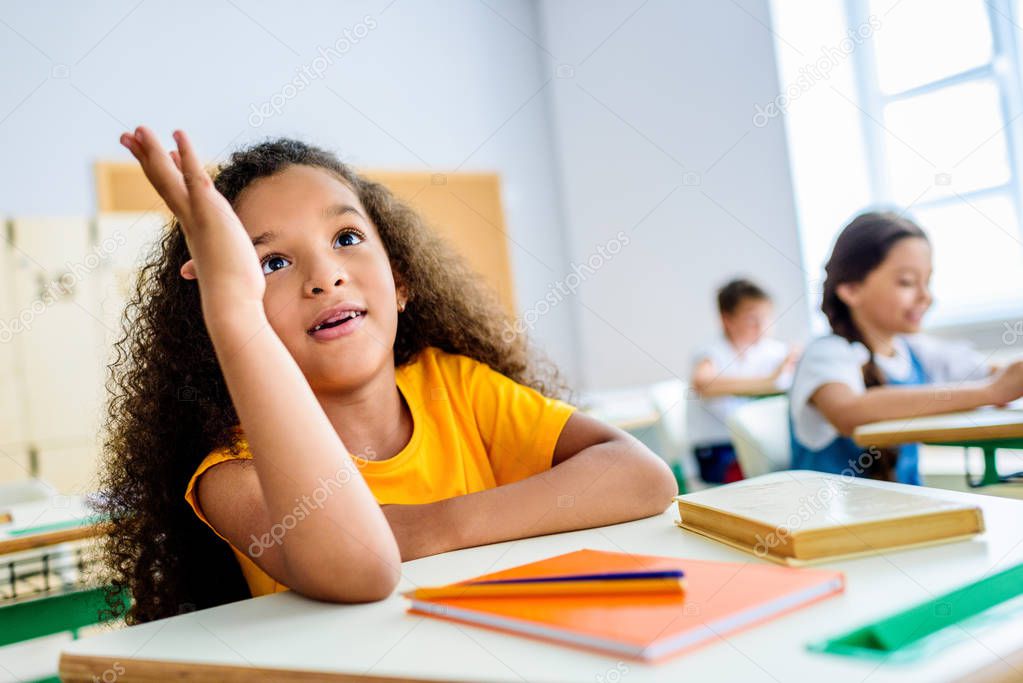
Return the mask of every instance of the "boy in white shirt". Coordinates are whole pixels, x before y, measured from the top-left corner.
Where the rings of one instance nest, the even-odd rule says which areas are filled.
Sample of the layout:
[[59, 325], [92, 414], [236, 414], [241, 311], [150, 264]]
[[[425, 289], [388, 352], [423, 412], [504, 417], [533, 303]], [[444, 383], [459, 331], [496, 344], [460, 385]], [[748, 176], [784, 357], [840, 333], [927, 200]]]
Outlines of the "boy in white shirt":
[[726, 483], [743, 478], [725, 421], [737, 408], [759, 396], [783, 391], [789, 383], [798, 352], [780, 341], [765, 336], [773, 311], [773, 305], [765, 291], [749, 280], [737, 279], [728, 283], [719, 290], [717, 299], [724, 336], [696, 352], [693, 359], [692, 386], [700, 400], [692, 404], [687, 412], [688, 433], [699, 468], [701, 479], [708, 483]]

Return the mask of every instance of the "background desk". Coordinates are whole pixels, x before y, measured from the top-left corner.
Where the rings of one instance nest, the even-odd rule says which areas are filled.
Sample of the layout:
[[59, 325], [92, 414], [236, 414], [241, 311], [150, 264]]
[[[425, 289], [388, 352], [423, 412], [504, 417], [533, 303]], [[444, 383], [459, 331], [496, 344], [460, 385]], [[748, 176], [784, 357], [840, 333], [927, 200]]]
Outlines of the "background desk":
[[971, 486], [981, 486], [1004, 482], [997, 469], [996, 453], [999, 448], [1023, 449], [1023, 409], [988, 409], [885, 421], [864, 425], [854, 431], [853, 438], [859, 445], [885, 447], [907, 443], [922, 442], [926, 444], [982, 448], [984, 455], [984, 472], [979, 482], [971, 481], [968, 471], [964, 471]]
[[[929, 660], [914, 666], [883, 665], [805, 651], [807, 642], [838, 633], [1023, 560], [1023, 502], [964, 493], [913, 488], [936, 497], [973, 502], [984, 508], [988, 531], [972, 540], [836, 563], [847, 575], [847, 592], [657, 666], [648, 665], [467, 626], [406, 614], [407, 601], [397, 596], [372, 605], [340, 606], [314, 602], [290, 593], [272, 595], [179, 616], [78, 641], [65, 648], [60, 667], [65, 680], [90, 681], [108, 672], [121, 683], [142, 680], [247, 680], [263, 670], [277, 681], [346, 680], [547, 681], [744, 681], [871, 681], [944, 681], [970, 676], [970, 680], [995, 680], [992, 675], [1023, 677], [1023, 662], [1006, 663], [1023, 644], [1023, 614], [992, 629], [962, 634], [962, 640]], [[464, 550], [405, 563], [401, 589], [460, 580], [572, 550], [588, 548], [756, 564], [763, 561], [674, 526], [674, 509], [660, 516], [620, 525]], [[990, 665], [985, 678], [971, 674]], [[788, 476], [784, 471], [757, 479]], [[868, 481], [871, 486], [902, 486]]]

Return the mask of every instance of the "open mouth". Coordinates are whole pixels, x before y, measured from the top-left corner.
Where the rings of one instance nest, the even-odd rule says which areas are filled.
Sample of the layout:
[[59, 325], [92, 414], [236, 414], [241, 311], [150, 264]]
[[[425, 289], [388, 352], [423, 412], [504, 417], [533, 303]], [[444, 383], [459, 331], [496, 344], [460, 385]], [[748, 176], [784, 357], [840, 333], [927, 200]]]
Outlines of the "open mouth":
[[307, 331], [310, 335], [324, 329], [328, 329], [340, 326], [353, 319], [358, 318], [363, 316], [365, 312], [350, 310], [331, 317]]
[[352, 333], [361, 326], [367, 314], [365, 310], [347, 309], [333, 314], [307, 330], [307, 334], [318, 340], [329, 340], [344, 336]]
[[916, 323], [921, 321], [924, 315], [925, 311], [911, 311], [907, 313], [906, 318], [912, 322]]

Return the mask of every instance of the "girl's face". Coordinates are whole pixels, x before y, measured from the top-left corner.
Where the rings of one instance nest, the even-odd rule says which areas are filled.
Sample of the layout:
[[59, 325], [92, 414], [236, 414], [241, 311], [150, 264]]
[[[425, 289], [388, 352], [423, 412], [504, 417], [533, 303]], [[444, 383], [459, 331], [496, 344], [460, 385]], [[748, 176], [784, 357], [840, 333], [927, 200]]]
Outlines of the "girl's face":
[[885, 334], [906, 334], [919, 332], [923, 316], [932, 304], [932, 298], [929, 287], [932, 272], [931, 249], [928, 240], [918, 237], [908, 237], [900, 240], [893, 245], [884, 261], [860, 283], [846, 283], [839, 286], [838, 294], [860, 320]]
[[267, 281], [263, 305], [271, 326], [284, 343], [314, 390], [353, 390], [366, 384], [392, 363], [399, 305], [404, 306], [405, 292], [396, 286], [388, 257], [377, 230], [356, 194], [344, 182], [321, 168], [295, 164], [274, 175], [256, 180], [239, 194], [235, 210], [254, 243]]

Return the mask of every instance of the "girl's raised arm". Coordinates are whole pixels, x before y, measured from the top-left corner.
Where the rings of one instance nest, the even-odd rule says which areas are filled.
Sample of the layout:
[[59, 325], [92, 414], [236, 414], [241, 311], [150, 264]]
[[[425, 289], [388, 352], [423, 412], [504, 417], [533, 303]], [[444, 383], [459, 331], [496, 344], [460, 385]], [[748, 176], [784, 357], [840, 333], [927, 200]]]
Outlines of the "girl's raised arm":
[[120, 141], [139, 161], [147, 177], [181, 223], [192, 259], [182, 267], [182, 276], [198, 279], [203, 315], [237, 413], [254, 456], [252, 468], [216, 466], [225, 470], [200, 487], [200, 502], [211, 523], [239, 549], [245, 549], [293, 514], [297, 504], [327, 486], [330, 495], [317, 498], [317, 506], [253, 559], [274, 578], [301, 593], [320, 599], [348, 602], [382, 599], [394, 589], [400, 574], [400, 553], [388, 522], [293, 358], [267, 321], [263, 304], [264, 276], [251, 240], [228, 201], [216, 190], [183, 131], [173, 134], [178, 150], [167, 153], [150, 130], [140, 127], [133, 134], [123, 133]]

